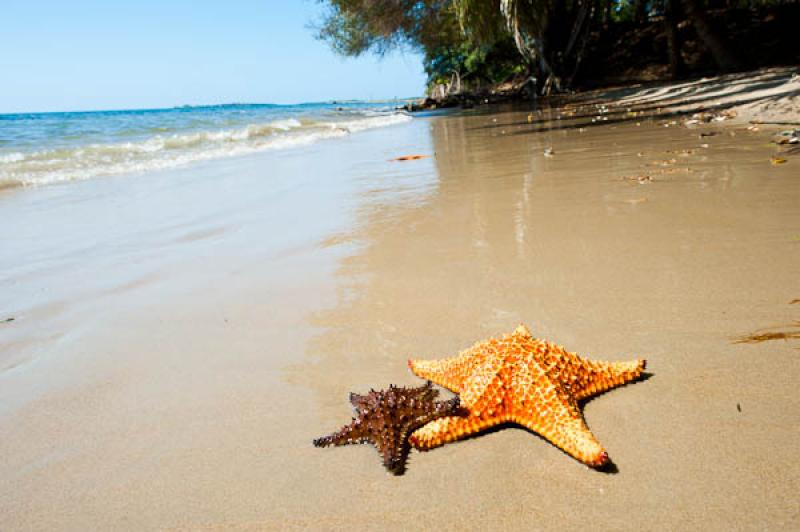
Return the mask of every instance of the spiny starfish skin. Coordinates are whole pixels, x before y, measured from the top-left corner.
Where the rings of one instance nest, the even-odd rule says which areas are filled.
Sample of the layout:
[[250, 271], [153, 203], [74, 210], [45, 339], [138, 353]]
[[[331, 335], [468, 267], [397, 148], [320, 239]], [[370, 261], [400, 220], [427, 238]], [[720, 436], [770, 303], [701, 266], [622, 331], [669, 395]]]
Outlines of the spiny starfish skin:
[[536, 432], [575, 458], [590, 466], [599, 467], [608, 462], [608, 455], [585, 424], [579, 406], [579, 401], [637, 379], [645, 369], [646, 361], [610, 362], [590, 361], [547, 341], [535, 338], [524, 325], [520, 325], [510, 336], [478, 343], [453, 358], [431, 361], [409, 360], [409, 366], [413, 373], [460, 394], [461, 403], [468, 411], [468, 416], [440, 418], [415, 431], [410, 438], [411, 444], [422, 451], [477, 433], [500, 423], [516, 423]]
[[350, 400], [356, 415], [352, 422], [333, 434], [314, 440], [314, 445], [318, 447], [337, 446], [350, 444], [371, 443], [375, 445], [382, 456], [384, 465], [392, 474], [399, 475], [405, 471], [405, 462], [409, 451], [408, 436], [414, 430], [433, 420], [446, 416], [453, 416], [461, 413], [458, 396], [446, 401], [436, 401], [438, 393], [429, 382], [425, 385], [414, 388], [397, 387], [390, 384], [389, 389], [378, 391], [372, 390], [366, 395], [350, 393]]

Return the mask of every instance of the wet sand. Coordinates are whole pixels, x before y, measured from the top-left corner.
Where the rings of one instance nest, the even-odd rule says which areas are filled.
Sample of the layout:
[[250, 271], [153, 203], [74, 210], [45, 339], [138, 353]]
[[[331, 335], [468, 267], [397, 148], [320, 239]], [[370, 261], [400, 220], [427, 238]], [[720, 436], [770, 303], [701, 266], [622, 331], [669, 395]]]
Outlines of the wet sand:
[[[0, 207], [13, 222], [0, 256], [3, 313], [16, 320], [0, 324], [0, 529], [184, 529], [188, 530], [341, 529], [788, 529], [800, 526], [798, 447], [800, 340], [735, 343], [738, 337], [771, 327], [784, 332], [798, 329], [800, 288], [800, 184], [797, 158], [772, 166], [769, 133], [722, 123], [691, 129], [647, 118], [581, 126], [553, 111], [499, 110], [417, 118], [412, 123], [320, 144], [310, 149], [208, 164], [153, 176], [123, 177], [0, 195]], [[585, 467], [534, 434], [513, 427], [423, 453], [412, 453], [405, 476], [389, 476], [370, 445], [316, 450], [310, 441], [350, 421], [347, 394], [387, 385], [420, 383], [406, 368], [406, 358], [442, 358], [489, 336], [510, 332], [521, 321], [537, 334], [593, 359], [647, 358], [651, 378], [605, 394], [584, 406], [586, 421], [616, 464], [616, 473], [599, 472]], [[436, 156], [415, 161], [388, 162], [394, 156], [418, 153]]]

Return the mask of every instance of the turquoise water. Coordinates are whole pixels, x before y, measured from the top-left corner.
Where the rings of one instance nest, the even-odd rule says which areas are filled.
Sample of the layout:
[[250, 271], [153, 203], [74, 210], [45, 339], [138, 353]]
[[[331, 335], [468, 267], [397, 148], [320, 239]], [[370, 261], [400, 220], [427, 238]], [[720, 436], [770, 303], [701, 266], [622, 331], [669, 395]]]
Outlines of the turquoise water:
[[17, 114], [0, 115], [0, 188], [43, 185], [118, 174], [137, 173], [185, 165], [193, 162], [307, 145], [377, 127], [383, 127], [412, 120], [407, 114], [396, 110], [398, 103], [319, 103], [284, 106], [265, 104], [238, 104], [142, 110]]

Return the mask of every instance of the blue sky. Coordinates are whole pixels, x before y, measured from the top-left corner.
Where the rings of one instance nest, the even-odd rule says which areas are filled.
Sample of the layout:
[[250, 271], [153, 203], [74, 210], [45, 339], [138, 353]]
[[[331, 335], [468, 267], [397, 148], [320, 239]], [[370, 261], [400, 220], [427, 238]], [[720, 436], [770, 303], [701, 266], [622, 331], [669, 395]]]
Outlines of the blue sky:
[[422, 95], [425, 79], [419, 56], [409, 53], [397, 53], [382, 59], [370, 56], [353, 59], [336, 56], [325, 43], [316, 41], [307, 25], [320, 17], [323, 7], [315, 0], [2, 0], [0, 40], [0, 113], [19, 112], [166, 107], [187, 104], [246, 103], [290, 103], [336, 99], [372, 99]]

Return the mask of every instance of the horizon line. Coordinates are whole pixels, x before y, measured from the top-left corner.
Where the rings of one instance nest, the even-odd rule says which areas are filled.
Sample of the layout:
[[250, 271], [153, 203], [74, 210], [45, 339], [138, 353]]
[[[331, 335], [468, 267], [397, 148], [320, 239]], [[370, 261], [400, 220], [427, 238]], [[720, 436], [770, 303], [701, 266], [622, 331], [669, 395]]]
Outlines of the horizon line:
[[286, 103], [275, 103], [267, 102], [263, 103], [251, 102], [231, 102], [212, 104], [183, 104], [160, 107], [101, 108], [95, 109], [60, 110], [46, 111], [22, 111], [0, 112], [0, 116], [60, 114], [72, 114], [106, 112], [119, 112], [164, 111], [179, 109], [193, 109], [232, 106], [264, 106], [287, 107], [306, 105], [314, 105], [325, 104], [330, 105], [359, 103], [374, 104], [415, 100], [421, 98], [421, 96], [382, 98], [372, 99], [342, 99], [334, 98], [327, 100]]

